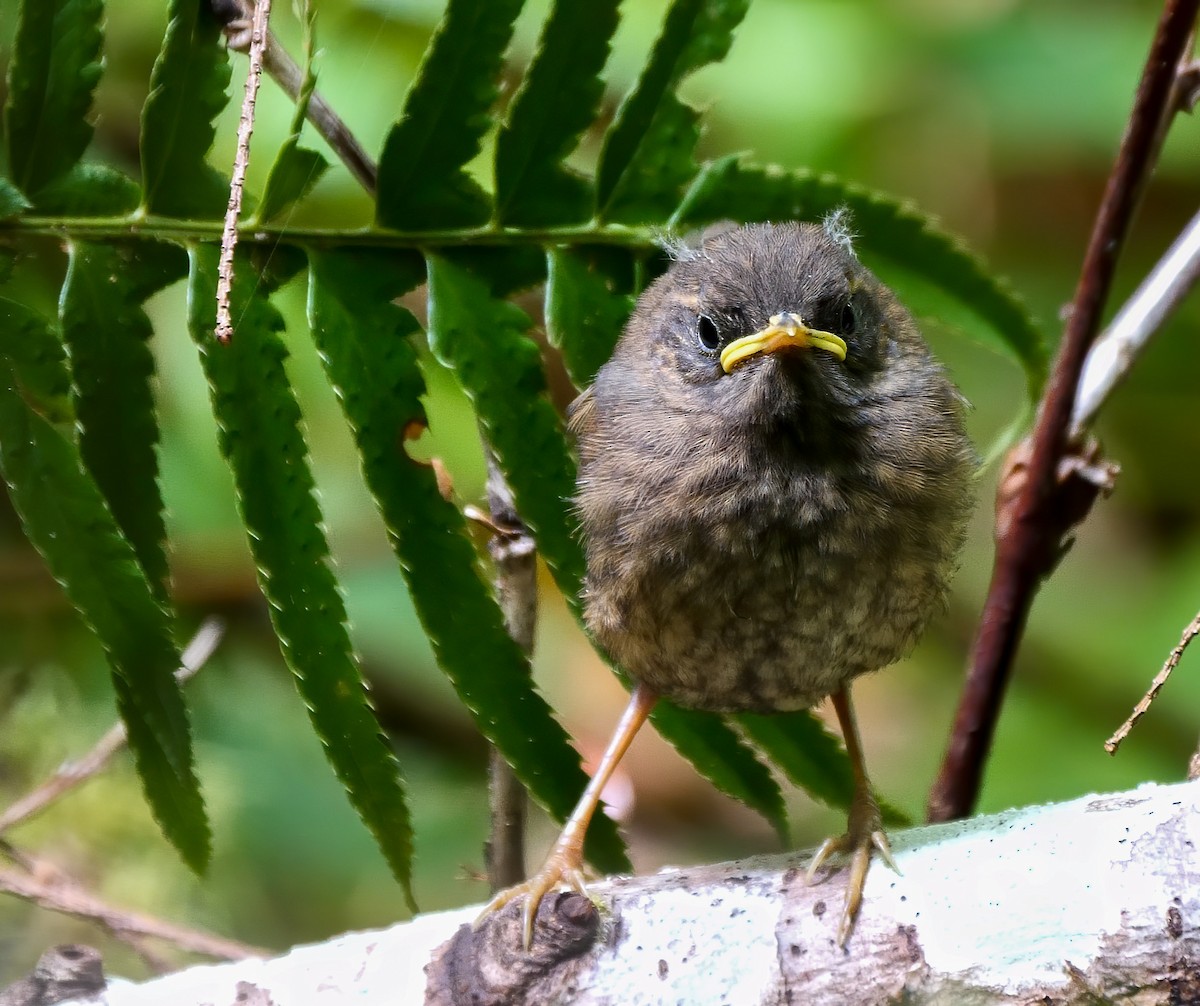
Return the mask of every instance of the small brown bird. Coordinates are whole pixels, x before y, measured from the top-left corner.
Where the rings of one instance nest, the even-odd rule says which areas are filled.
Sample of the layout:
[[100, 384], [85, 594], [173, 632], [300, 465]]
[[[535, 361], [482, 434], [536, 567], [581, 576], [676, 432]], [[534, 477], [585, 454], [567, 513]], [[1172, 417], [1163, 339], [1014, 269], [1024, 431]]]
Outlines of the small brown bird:
[[963, 426], [964, 404], [899, 301], [855, 257], [843, 220], [835, 215], [823, 225], [791, 223], [732, 227], [708, 233], [643, 294], [612, 357], [571, 409], [580, 460], [577, 501], [587, 548], [585, 616], [593, 635], [638, 683], [600, 767], [537, 877], [496, 897], [492, 909], [524, 893], [526, 945], [540, 899], [562, 880], [582, 891], [582, 839], [606, 781], [659, 696], [702, 710], [773, 712], [806, 708], [831, 695], [854, 769], [855, 789], [846, 835], [825, 841], [812, 861], [809, 876], [835, 851], [851, 853], [851, 875], [838, 938], [845, 943], [858, 911], [872, 846], [890, 863], [890, 851], [867, 775], [848, 692], [853, 677], [889, 665], [910, 650], [932, 615], [943, 608], [969, 513], [975, 456]]

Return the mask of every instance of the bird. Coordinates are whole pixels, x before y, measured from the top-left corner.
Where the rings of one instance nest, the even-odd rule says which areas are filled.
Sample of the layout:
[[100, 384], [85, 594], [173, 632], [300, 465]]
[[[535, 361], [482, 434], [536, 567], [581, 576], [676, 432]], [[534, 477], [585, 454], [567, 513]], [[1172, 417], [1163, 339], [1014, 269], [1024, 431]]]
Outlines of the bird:
[[484, 915], [523, 895], [523, 935], [529, 947], [538, 903], [561, 883], [585, 893], [582, 843], [602, 790], [629, 744], [660, 697], [694, 710], [769, 713], [806, 709], [831, 696], [854, 774], [846, 833], [823, 842], [809, 866], [809, 882], [831, 855], [848, 853], [851, 868], [837, 938], [843, 947], [854, 927], [873, 850], [895, 868], [867, 770], [849, 691], [855, 677], [890, 665], [909, 652], [932, 617], [944, 609], [970, 515], [977, 458], [965, 428], [966, 402], [897, 297], [859, 261], [845, 213], [837, 212], [820, 221], [718, 225], [671, 248], [673, 263], [641, 295], [610, 358], [568, 411], [579, 458], [575, 503], [585, 544], [584, 621], [593, 638], [634, 681], [628, 706], [589, 784], [538, 874], [493, 898]]

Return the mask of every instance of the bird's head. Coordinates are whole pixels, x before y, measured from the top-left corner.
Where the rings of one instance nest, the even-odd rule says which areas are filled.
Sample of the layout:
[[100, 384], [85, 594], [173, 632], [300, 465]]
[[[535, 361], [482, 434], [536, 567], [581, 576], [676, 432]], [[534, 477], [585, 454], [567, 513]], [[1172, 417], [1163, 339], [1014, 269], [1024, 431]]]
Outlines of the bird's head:
[[786, 223], [758, 224], [722, 230], [677, 253], [676, 260], [640, 301], [613, 364], [648, 369], [667, 409], [711, 413], [732, 422], [817, 421], [835, 419], [874, 398], [881, 373], [915, 342], [925, 351], [911, 318], [888, 289], [858, 261], [844, 233], [834, 225]]

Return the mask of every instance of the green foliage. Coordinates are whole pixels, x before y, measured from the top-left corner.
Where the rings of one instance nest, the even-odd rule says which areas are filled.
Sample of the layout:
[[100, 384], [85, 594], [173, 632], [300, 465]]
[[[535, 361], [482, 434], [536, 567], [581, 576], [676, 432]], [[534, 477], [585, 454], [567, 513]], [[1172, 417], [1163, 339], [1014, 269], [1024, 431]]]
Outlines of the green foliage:
[[18, 392], [27, 406], [52, 424], [68, 424], [75, 419], [70, 396], [70, 377], [63, 348], [60, 341], [47, 323], [21, 304], [5, 299], [0, 300], [0, 353], [4, 358], [8, 385]]
[[17, 188], [5, 179], [0, 179], [0, 221], [6, 220], [21, 213], [30, 208], [29, 202], [25, 199]]
[[22, 5], [8, 81], [9, 95], [4, 116], [11, 181], [37, 204], [40, 191], [72, 169], [90, 142], [93, 128], [85, 119], [100, 72], [101, 23], [104, 9], [103, 0], [46, 0]]
[[206, 0], [171, 0], [166, 34], [150, 80], [151, 90], [141, 114], [142, 207], [146, 213], [164, 216], [211, 218], [221, 216], [228, 199], [228, 187], [222, 175], [204, 160], [216, 134], [212, 121], [226, 103], [230, 70], [217, 23]]
[[251, 268], [240, 268], [231, 299], [235, 318], [239, 319], [230, 347], [214, 343], [217, 250], [210, 246], [191, 249], [188, 328], [201, 353], [222, 451], [233, 469], [241, 513], [279, 640], [318, 735], [337, 774], [415, 908], [410, 885], [412, 840], [409, 816], [394, 757], [373, 716], [347, 631], [344, 605], [328, 561], [328, 549], [300, 425], [300, 413], [282, 365], [287, 352], [277, 334], [283, 323]]
[[453, 369], [472, 400], [482, 427], [513, 490], [518, 509], [535, 534], [541, 552], [566, 598], [578, 597], [585, 569], [581, 550], [572, 531], [571, 518], [563, 504], [574, 492], [574, 470], [559, 417], [545, 395], [545, 380], [538, 348], [525, 334], [531, 323], [528, 317], [511, 303], [493, 297], [486, 281], [468, 271], [449, 254], [428, 257], [430, 347], [442, 363]]
[[489, 216], [490, 198], [463, 167], [478, 153], [482, 138], [492, 124], [489, 110], [497, 95], [496, 77], [523, 0], [450, 0], [444, 18], [428, 47], [424, 61], [406, 99], [402, 117], [389, 133], [380, 160], [376, 220], [381, 226], [417, 231], [482, 224]]
[[281, 215], [294, 204], [305, 197], [328, 168], [328, 163], [320, 152], [299, 146], [299, 131], [288, 136], [276, 157], [264, 188], [263, 198], [257, 210], [256, 217], [261, 220], [271, 220]]
[[[383, 517], [420, 617], [440, 662], [483, 733], [498, 747], [535, 799], [559, 820], [567, 816], [587, 780], [566, 734], [532, 684], [528, 660], [506, 631], [500, 611], [483, 580], [460, 510], [441, 496], [433, 467], [408, 457], [402, 446], [407, 437], [424, 428], [426, 421], [420, 398], [425, 389], [409, 336], [418, 328], [415, 318], [392, 302], [425, 278], [421, 259], [392, 253], [338, 251], [312, 254], [308, 310], [314, 337], [358, 444], [365, 478]], [[589, 834], [588, 858], [608, 871], [630, 868], [611, 819], [600, 817]]]
[[548, 251], [545, 314], [547, 335], [552, 345], [561, 352], [568, 374], [577, 387], [585, 387], [610, 355], [633, 305], [633, 297], [606, 266], [606, 250], [578, 246], [574, 248], [553, 247]]
[[133, 212], [139, 204], [141, 191], [137, 184], [120, 172], [108, 166], [94, 163], [82, 163], [73, 167], [64, 175], [42, 188], [37, 195], [37, 209], [40, 213], [67, 216], [126, 214]]
[[274, 219], [308, 194], [320, 179], [329, 166], [325, 158], [320, 152], [299, 146], [300, 136], [316, 81], [313, 65], [315, 21], [315, 11], [309, 8], [304, 15], [304, 72], [289, 132], [278, 153], [265, 182], [261, 201], [255, 214], [255, 219], [262, 221]]
[[668, 12], [663, 29], [639, 81], [622, 104], [604, 142], [597, 171], [597, 214], [601, 219], [637, 223], [657, 222], [666, 218], [678, 202], [681, 191], [696, 170], [692, 154], [699, 136], [699, 114], [676, 97], [675, 90], [688, 74], [706, 64], [723, 58], [730, 48], [732, 34], [747, 10], [748, 0], [675, 0]]
[[[740, 800], [763, 815], [784, 842], [787, 837], [786, 812], [779, 787], [770, 771], [717, 714], [685, 710], [661, 700], [650, 715], [655, 728], [706, 778], [724, 792]], [[838, 751], [832, 763], [845, 763], [845, 754]]]
[[159, 437], [151, 385], [155, 362], [147, 344], [152, 327], [140, 304], [148, 296], [185, 275], [187, 258], [177, 246], [151, 244], [104, 245], [83, 242], [72, 244], [60, 306], [63, 339], [70, 351], [82, 458], [126, 539], [130, 542], [154, 593], [165, 603], [168, 566], [164, 548], [166, 536], [156, 454]]
[[[835, 807], [847, 807], [853, 795], [853, 775], [847, 762], [839, 758], [840, 742], [813, 713], [806, 710], [769, 716], [753, 713], [737, 713], [736, 720], [754, 744], [771, 753], [772, 759], [792, 782], [801, 787], [813, 797]], [[880, 805], [886, 825], [901, 825], [910, 823], [906, 815], [881, 800]]]
[[495, 162], [496, 188], [496, 222], [509, 226], [530, 226], [580, 222], [591, 216], [591, 195], [588, 180], [560, 163], [593, 119], [604, 88], [599, 75], [609, 51], [609, 41], [617, 25], [617, 0], [594, 0], [588, 3], [557, 0], [547, 21], [538, 50], [497, 139]]
[[62, 422], [69, 415], [63, 404], [70, 381], [61, 342], [49, 325], [21, 305], [0, 299], [0, 467], [25, 531], [107, 652], [118, 702], [148, 802], [165, 833], [192, 869], [203, 870], [211, 853], [208, 826], [194, 770], [187, 714], [174, 672], [180, 663], [169, 614], [158, 601], [132, 547], [121, 532]]
[[[926, 217], [901, 203], [827, 176], [753, 168], [732, 157], [696, 164], [700, 117], [676, 92], [692, 72], [725, 56], [748, 0], [674, 0], [642, 73], [604, 133], [594, 171], [564, 163], [586, 132], [601, 133], [602, 70], [617, 23], [615, 0], [555, 3], [524, 79], [501, 118], [497, 82], [520, 0], [451, 0], [382, 150], [374, 227], [328, 232], [270, 224], [304, 202], [327, 164], [298, 141], [313, 87], [311, 17], [305, 19], [306, 70], [300, 100], [236, 259], [231, 346], [212, 338], [219, 221], [228, 197], [223, 177], [208, 161], [231, 70], [207, 0], [174, 0], [141, 118], [141, 184], [97, 160], [78, 163], [91, 135], [87, 109], [100, 71], [102, 0], [23, 0], [5, 113], [9, 177], [0, 181], [0, 236], [22, 250], [47, 234], [66, 239], [70, 257], [61, 297], [61, 334], [16, 305], [0, 323], [0, 460], [28, 534], [108, 650], [116, 689], [148, 798], [166, 833], [194, 865], [207, 855], [207, 833], [192, 768], [185, 713], [174, 683], [162, 510], [155, 455], [158, 432], [144, 299], [182, 274], [182, 247], [190, 254], [188, 328], [200, 351], [217, 428], [276, 633], [330, 762], [409, 897], [413, 835], [398, 768], [368, 703], [322, 527], [299, 409], [285, 370], [280, 316], [270, 301], [280, 284], [307, 268], [310, 328], [358, 449], [362, 471], [438, 660], [481, 729], [553, 816], [564, 818], [584, 781], [578, 758], [531, 679], [527, 658], [509, 638], [458, 506], [442, 498], [433, 469], [410, 455], [406, 442], [426, 425], [415, 318], [394, 302], [428, 280], [429, 346], [464, 389], [556, 582], [577, 615], [585, 562], [570, 509], [576, 471], [561, 419], [551, 400], [532, 321], [509, 297], [544, 281], [546, 333], [578, 387], [587, 383], [608, 355], [657, 256], [660, 236], [718, 219], [816, 218], [843, 204], [852, 210], [863, 256], [912, 271], [975, 314], [1039, 387], [1045, 351], [1027, 314], [1006, 286]], [[848, 773], [844, 752], [807, 714], [737, 722], [660, 703], [654, 725], [709, 779], [786, 830], [782, 796], [766, 760], [822, 799], [845, 805]], [[627, 865], [614, 825], [600, 817], [589, 835], [588, 856], [607, 870]], [[79, 443], [68, 431], [77, 412]]]

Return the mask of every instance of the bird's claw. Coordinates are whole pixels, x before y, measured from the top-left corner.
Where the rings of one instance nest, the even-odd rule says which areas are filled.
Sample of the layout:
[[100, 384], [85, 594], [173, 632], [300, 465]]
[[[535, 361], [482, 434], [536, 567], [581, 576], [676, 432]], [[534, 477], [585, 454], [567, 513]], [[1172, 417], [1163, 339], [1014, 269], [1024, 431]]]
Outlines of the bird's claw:
[[585, 897], [588, 897], [583, 875], [581, 856], [568, 849], [554, 849], [537, 874], [529, 879], [497, 893], [483, 909], [474, 924], [477, 928], [486, 917], [518, 898], [525, 897], [525, 903], [522, 910], [522, 930], [523, 948], [528, 951], [532, 944], [534, 923], [540, 903], [549, 892], [561, 885], [566, 885]]
[[894, 859], [887, 836], [880, 826], [877, 809], [867, 825], [868, 829], [855, 827], [856, 822], [852, 813], [849, 832], [841, 836], [827, 838], [816, 851], [806, 874], [806, 882], [811, 885], [818, 870], [835, 853], [847, 853], [851, 856], [845, 903], [837, 934], [838, 945], [844, 947], [853, 929], [862, 901], [863, 891], [873, 849], [877, 851], [885, 863], [896, 873], [900, 871]]

